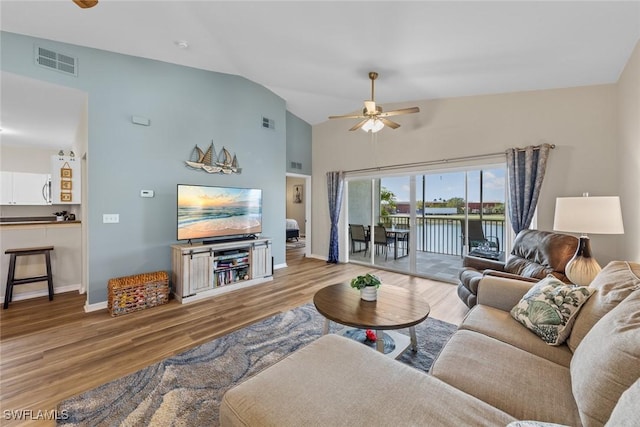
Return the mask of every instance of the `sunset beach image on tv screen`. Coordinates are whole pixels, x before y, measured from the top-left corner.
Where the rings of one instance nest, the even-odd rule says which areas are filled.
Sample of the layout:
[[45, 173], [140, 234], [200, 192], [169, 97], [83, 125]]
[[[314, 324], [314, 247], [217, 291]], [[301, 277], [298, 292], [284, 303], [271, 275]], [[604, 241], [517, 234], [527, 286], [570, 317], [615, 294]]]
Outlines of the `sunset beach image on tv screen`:
[[177, 214], [178, 226], [178, 240], [254, 234], [261, 232], [261, 211], [262, 191], [258, 189], [252, 189], [187, 185], [180, 184], [178, 188], [178, 210]]

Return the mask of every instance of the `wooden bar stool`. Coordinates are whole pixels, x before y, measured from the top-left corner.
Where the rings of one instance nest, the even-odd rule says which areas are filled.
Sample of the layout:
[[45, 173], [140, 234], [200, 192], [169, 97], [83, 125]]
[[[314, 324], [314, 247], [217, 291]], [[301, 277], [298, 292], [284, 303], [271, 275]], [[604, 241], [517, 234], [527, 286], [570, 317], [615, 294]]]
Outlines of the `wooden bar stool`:
[[[13, 249], [7, 249], [4, 254], [10, 254], [10, 262], [8, 272], [8, 276], [5, 293], [4, 304], [4, 309], [7, 309], [12, 298], [13, 290], [14, 285], [18, 285], [43, 281], [47, 281], [48, 285], [49, 301], [53, 300], [53, 294], [54, 296], [50, 255], [50, 251], [54, 250], [54, 246], [48, 246], [44, 247], [21, 248]], [[46, 275], [16, 279], [15, 277], [16, 263], [17, 256], [27, 256], [30, 255], [44, 255], [46, 262]]]

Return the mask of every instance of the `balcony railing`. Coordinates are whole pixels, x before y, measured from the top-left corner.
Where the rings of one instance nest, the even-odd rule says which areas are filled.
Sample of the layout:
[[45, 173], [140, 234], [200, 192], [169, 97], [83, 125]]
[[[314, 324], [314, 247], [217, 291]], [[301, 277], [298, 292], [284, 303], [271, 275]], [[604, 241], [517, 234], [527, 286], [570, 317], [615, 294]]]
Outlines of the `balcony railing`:
[[[456, 215], [454, 216], [437, 216], [417, 217], [415, 231], [412, 230], [411, 238], [417, 238], [417, 247], [418, 251], [452, 255], [462, 255], [463, 251], [463, 236], [464, 218], [460, 216]], [[500, 244], [500, 248], [504, 247], [504, 218], [497, 219], [493, 215], [491, 219], [482, 219], [482, 225], [485, 237], [491, 236], [498, 237]], [[399, 228], [409, 228], [409, 217], [404, 215], [391, 215], [380, 218], [380, 222], [387, 226], [395, 226]], [[470, 219], [479, 219], [479, 216], [470, 216]]]

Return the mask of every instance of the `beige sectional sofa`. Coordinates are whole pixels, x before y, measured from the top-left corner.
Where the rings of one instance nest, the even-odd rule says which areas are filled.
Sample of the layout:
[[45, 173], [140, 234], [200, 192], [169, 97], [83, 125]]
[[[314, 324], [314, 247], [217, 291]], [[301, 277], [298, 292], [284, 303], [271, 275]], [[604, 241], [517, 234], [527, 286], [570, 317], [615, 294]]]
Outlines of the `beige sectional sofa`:
[[573, 327], [567, 341], [557, 346], [549, 345], [514, 319], [509, 312], [531, 287], [532, 283], [490, 276], [481, 281], [478, 290], [478, 305], [473, 308], [434, 362], [429, 374], [423, 373], [341, 336], [325, 335], [227, 392], [221, 404], [220, 421], [222, 426], [355, 426], [359, 425], [418, 426], [503, 426], [525, 420], [575, 426], [640, 426], [640, 330], [640, 263], [611, 262], [591, 284], [595, 291], [573, 318]]

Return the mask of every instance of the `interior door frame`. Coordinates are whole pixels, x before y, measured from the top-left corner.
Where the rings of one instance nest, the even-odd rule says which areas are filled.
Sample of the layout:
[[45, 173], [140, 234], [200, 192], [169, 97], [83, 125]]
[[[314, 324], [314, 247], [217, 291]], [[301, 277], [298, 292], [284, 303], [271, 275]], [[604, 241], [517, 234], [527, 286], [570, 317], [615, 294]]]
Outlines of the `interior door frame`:
[[311, 204], [312, 196], [311, 175], [292, 173], [286, 173], [286, 177], [297, 178], [304, 179], [304, 186], [305, 222], [304, 226], [305, 236], [305, 257], [311, 257], [312, 236], [311, 231], [312, 217]]

